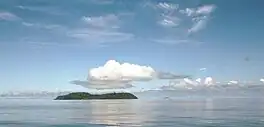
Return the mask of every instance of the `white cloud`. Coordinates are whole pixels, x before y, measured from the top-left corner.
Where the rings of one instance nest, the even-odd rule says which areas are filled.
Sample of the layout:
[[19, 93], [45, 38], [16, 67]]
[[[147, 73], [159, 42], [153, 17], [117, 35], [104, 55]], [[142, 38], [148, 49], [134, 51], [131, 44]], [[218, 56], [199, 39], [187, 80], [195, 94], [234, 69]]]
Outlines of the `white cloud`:
[[151, 39], [151, 41], [158, 43], [166, 44], [170, 45], [181, 44], [200, 44], [204, 42], [194, 41], [196, 40], [185, 39], [181, 39], [183, 40], [173, 37], [171, 38], [163, 38], [155, 39]]
[[[242, 88], [244, 89], [259, 88], [264, 88], [262, 85], [256, 82], [248, 81], [244, 81], [244, 82], [233, 80], [225, 82], [226, 81], [221, 82], [217, 81], [214, 81], [212, 77], [207, 77], [203, 80], [200, 78], [195, 79], [197, 80], [193, 80], [189, 78], [185, 78], [182, 80], [180, 80], [170, 81], [168, 85], [165, 85], [161, 86], [161, 89], [164, 90], [170, 90], [187, 89], [194, 89], [198, 90], [212, 88], [215, 90], [232, 89], [236, 88], [238, 90]], [[260, 81], [264, 83], [264, 79], [260, 79]]]
[[188, 31], [188, 33], [194, 33], [199, 31], [205, 28], [209, 20], [210, 14], [215, 10], [216, 6], [214, 5], [205, 5], [200, 7], [199, 7], [193, 12], [194, 11], [190, 12], [193, 14], [187, 14], [188, 16], [192, 16], [193, 25], [192, 26]]
[[22, 10], [25, 10], [44, 13], [55, 15], [64, 15], [66, 14], [64, 10], [60, 10], [59, 8], [51, 6], [18, 6], [16, 7]]
[[68, 36], [73, 38], [78, 39], [85, 42], [98, 44], [110, 42], [120, 42], [130, 40], [135, 36], [131, 33], [122, 32], [120, 29], [120, 23], [121, 21], [118, 16], [113, 14], [108, 14], [110, 15], [98, 16], [84, 16], [80, 19], [86, 23], [86, 24], [87, 25], [82, 28], [78, 28], [71, 30], [68, 32], [67, 33]]
[[206, 77], [204, 83], [205, 85], [209, 86], [214, 85], [213, 82], [213, 78], [211, 77]]
[[207, 19], [203, 19], [205, 20], [200, 20], [194, 23], [192, 27], [188, 30], [188, 33], [194, 33], [199, 31], [205, 28], [207, 23]]
[[207, 70], [207, 68], [201, 68], [198, 70], [203, 71]]
[[206, 14], [207, 15], [211, 13], [215, 10], [216, 6], [214, 5], [205, 5], [200, 7], [196, 10], [196, 14]]
[[260, 81], [264, 83], [264, 79], [260, 79]]
[[184, 40], [172, 39], [162, 38], [164, 39], [161, 38], [159, 39], [153, 39], [151, 40], [158, 43], [169, 44], [177, 44], [186, 43], [190, 43], [190, 41], [188, 40]]
[[165, 11], [173, 11], [178, 9], [179, 7], [179, 5], [177, 4], [168, 3], [164, 2], [161, 2], [157, 4], [157, 7]]
[[199, 83], [201, 83], [201, 78], [197, 78], [195, 81]]
[[191, 8], [187, 8], [183, 10], [179, 10], [180, 13], [185, 14], [188, 16], [191, 16], [195, 14], [195, 9]]
[[70, 82], [73, 84], [80, 85], [87, 88], [98, 89], [113, 89], [128, 88], [133, 87], [132, 83], [139, 81], [149, 81], [155, 79], [161, 79], [159, 80], [165, 79], [163, 80], [170, 79], [182, 79], [191, 76], [183, 75], [177, 75], [167, 72], [159, 72], [155, 71], [152, 67], [148, 66], [144, 66], [135, 64], [125, 63], [120, 63], [114, 60], [109, 60], [102, 66], [95, 68], [90, 69], [89, 72], [88, 77], [86, 81], [81, 81], [77, 80]]
[[[169, 39], [154, 39], [155, 41], [156, 42], [168, 44], [176, 44], [189, 42], [193, 43], [196, 42], [200, 42], [198, 41], [194, 41], [187, 35], [195, 33], [201, 30], [205, 29], [209, 21], [210, 15], [215, 9], [217, 7], [214, 5], [204, 5], [194, 8], [187, 8], [189, 7], [182, 9], [181, 10], [180, 5], [168, 2], [161, 2], [155, 5], [155, 6], [151, 4], [158, 13], [158, 17], [157, 24], [163, 26], [167, 33], [168, 31], [169, 33]], [[190, 25], [187, 23], [191, 22], [191, 24]]]
[[188, 33], [194, 33], [199, 31], [205, 28], [209, 19], [210, 16], [213, 11], [214, 13], [214, 11], [216, 7], [215, 5], [204, 5], [202, 6], [201, 6], [197, 8], [188, 8], [178, 11], [181, 13], [187, 16], [187, 17], [191, 17], [191, 19], [193, 23], [191, 27], [191, 28], [188, 29]]
[[71, 83], [73, 84], [80, 85], [87, 88], [98, 89], [113, 89], [128, 88], [133, 87], [131, 82], [138, 81], [147, 81], [152, 80], [155, 76], [155, 70], [149, 66], [143, 66], [134, 64], [126, 63], [122, 63], [122, 64], [114, 60], [110, 60], [106, 62], [104, 66], [102, 66], [95, 68], [90, 69], [88, 76], [87, 81], [72, 81]]
[[23, 25], [27, 27], [33, 27], [43, 29], [48, 29], [52, 30], [57, 29], [65, 29], [63, 26], [54, 24], [44, 24], [36, 23], [22, 22], [22, 26]]
[[190, 17], [201, 15], [209, 15], [215, 10], [216, 6], [214, 5], [204, 5], [197, 8], [186, 8], [178, 11], [181, 13], [186, 15]]
[[120, 42], [129, 40], [133, 38], [134, 36], [133, 34], [120, 32], [119, 31], [107, 30], [87, 29], [89, 28], [85, 29], [79, 29], [73, 30], [67, 33], [69, 37], [71, 37], [82, 40], [83, 41], [90, 43], [96, 43], [101, 44], [99, 43], [116, 42]]
[[197, 84], [193, 81], [187, 78], [184, 78], [184, 81], [188, 84], [192, 85], [196, 85]]
[[0, 12], [0, 20], [13, 21], [20, 19], [19, 17], [12, 13], [3, 11], [4, 12]]
[[234, 84], [238, 84], [238, 81], [232, 80], [228, 82], [228, 85]]
[[180, 79], [189, 78], [192, 76], [186, 75], [178, 75], [168, 72], [156, 72], [156, 75], [158, 79]]
[[96, 4], [102, 5], [111, 4], [115, 1], [112, 0], [89, 0], [92, 2]]
[[180, 25], [178, 23], [172, 20], [168, 19], [164, 19], [160, 21], [159, 20], [159, 24], [166, 27], [174, 27]]
[[105, 28], [119, 28], [118, 23], [119, 23], [119, 19], [116, 15], [112, 14], [108, 14], [110, 15], [101, 16], [95, 17], [97, 16], [84, 16], [83, 15], [82, 20], [85, 22], [89, 25], [91, 26]]
[[33, 23], [23, 22], [22, 21], [22, 25], [29, 27], [31, 27], [35, 25]]
[[155, 70], [149, 66], [142, 66], [134, 64], [126, 63], [121, 64], [118, 62], [114, 60], [109, 60], [105, 65], [100, 67], [91, 69], [89, 72], [89, 78], [93, 79], [94, 80], [109, 80], [120, 81], [127, 80], [131, 81], [138, 80], [152, 79], [155, 73]]
[[177, 4], [168, 3], [164, 2], [161, 2], [159, 3], [155, 6], [154, 7], [158, 8], [160, 12], [159, 12], [161, 17], [159, 18], [162, 18], [158, 21], [156, 22], [160, 25], [166, 27], [173, 27], [178, 26], [180, 22], [180, 18], [176, 17], [178, 16], [174, 14], [177, 10], [179, 7], [179, 5]]

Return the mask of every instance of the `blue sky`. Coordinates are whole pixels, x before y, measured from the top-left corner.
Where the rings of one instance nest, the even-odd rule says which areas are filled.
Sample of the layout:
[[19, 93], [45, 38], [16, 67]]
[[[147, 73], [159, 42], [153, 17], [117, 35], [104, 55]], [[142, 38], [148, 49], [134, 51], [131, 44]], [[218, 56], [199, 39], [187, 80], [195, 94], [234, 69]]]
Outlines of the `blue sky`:
[[[156, 70], [181, 74], [188, 74], [194, 77], [203, 77], [210, 76], [219, 81], [241, 80], [246, 81], [259, 81], [259, 79], [264, 77], [264, 59], [263, 55], [264, 39], [263, 35], [264, 31], [264, 10], [262, 6], [264, 2], [260, 0], [234, 0], [230, 1], [216, 0], [169, 0], [165, 1], [159, 0], [118, 0], [114, 1], [110, 0], [76, 0], [72, 1], [56, 0], [25, 0], [21, 1], [17, 0], [1, 0], [0, 6], [0, 91], [25, 90], [59, 90], [85, 89], [84, 88], [68, 83], [72, 80], [82, 80], [86, 79], [90, 68], [102, 66], [109, 60], [115, 60], [122, 63], [125, 62], [142, 65], [150, 66]], [[167, 81], [146, 83], [137, 87], [153, 88]], [[201, 68], [207, 68], [203, 71], [200, 71]]]

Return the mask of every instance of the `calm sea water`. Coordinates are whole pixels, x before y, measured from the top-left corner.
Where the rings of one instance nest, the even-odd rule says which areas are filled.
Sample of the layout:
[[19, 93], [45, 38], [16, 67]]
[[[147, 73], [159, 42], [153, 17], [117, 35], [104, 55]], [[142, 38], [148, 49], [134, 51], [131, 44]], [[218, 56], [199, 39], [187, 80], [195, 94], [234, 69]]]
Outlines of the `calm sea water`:
[[168, 126], [175, 127], [264, 127], [264, 99], [259, 97], [243, 97], [217, 98], [203, 97], [201, 98], [184, 98], [162, 99], [164, 98], [156, 99], [122, 100], [102, 100], [80, 101], [54, 101], [50, 99], [11, 99], [4, 98], [0, 99], [0, 127], [93, 127], [116, 126], [123, 126], [127, 127], [131, 126], [158, 127]]

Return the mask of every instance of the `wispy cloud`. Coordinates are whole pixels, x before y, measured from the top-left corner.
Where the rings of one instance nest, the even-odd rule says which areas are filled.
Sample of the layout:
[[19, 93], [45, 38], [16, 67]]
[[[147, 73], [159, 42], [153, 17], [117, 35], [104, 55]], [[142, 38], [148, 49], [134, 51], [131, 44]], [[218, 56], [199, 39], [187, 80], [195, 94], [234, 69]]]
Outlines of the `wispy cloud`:
[[159, 24], [165, 27], [175, 27], [179, 25], [180, 23], [180, 19], [176, 17], [166, 16], [164, 16], [164, 18], [162, 20], [158, 21]]
[[180, 19], [176, 14], [177, 11], [179, 7], [179, 5], [177, 4], [168, 3], [164, 2], [161, 2], [159, 3], [155, 6], [153, 7], [159, 10], [161, 14], [160, 15], [161, 17], [159, 21], [157, 21], [157, 23], [165, 27], [174, 27], [179, 25]]
[[205, 28], [207, 24], [208, 19], [201, 19], [201, 20], [194, 22], [193, 26], [188, 30], [188, 33], [194, 33], [199, 31]]
[[46, 24], [36, 23], [22, 22], [22, 25], [28, 27], [32, 27], [40, 29], [50, 29], [50, 30], [54, 29], [65, 28], [63, 26], [54, 24]]
[[37, 41], [33, 41], [27, 40], [29, 41], [24, 41], [24, 42], [33, 46], [33, 45], [36, 46], [44, 47], [45, 46], [49, 46], [64, 47], [76, 47], [79, 45], [73, 44], [67, 44], [55, 42], [51, 42]]
[[69, 37], [71, 37], [82, 40], [83, 41], [89, 43], [96, 43], [98, 44], [112, 42], [120, 42], [129, 40], [133, 38], [134, 36], [133, 34], [120, 32], [116, 31], [108, 30], [103, 30], [91, 29], [85, 28], [87, 29], [78, 29], [70, 31], [67, 33]]
[[86, 44], [104, 45], [108, 43], [121, 42], [128, 41], [126, 40], [131, 40], [134, 36], [134, 34], [130, 33], [122, 32], [120, 29], [121, 19], [120, 21], [119, 16], [112, 14], [108, 14], [110, 15], [96, 16], [84, 16], [80, 18], [80, 21], [83, 22], [81, 26], [75, 27], [69, 27], [56, 24], [33, 23], [31, 22], [22, 22], [22, 25], [26, 27], [37, 29], [44, 29], [62, 36], [65, 36], [65, 38], [74, 39], [78, 42], [83, 42]]
[[186, 40], [181, 40], [167, 39], [155, 39], [157, 40], [152, 40], [159, 43], [173, 44], [187, 43], [190, 41]]
[[157, 24], [161, 26], [168, 32], [167, 37], [162, 37], [158, 39], [153, 39], [154, 42], [169, 44], [175, 44], [192, 43], [196, 44], [196, 42], [200, 42], [193, 39], [189, 38], [189, 35], [197, 32], [205, 28], [209, 20], [211, 13], [215, 10], [216, 6], [214, 5], [203, 5], [196, 8], [181, 8], [181, 6], [182, 5], [169, 2], [161, 2], [157, 3], [153, 2], [150, 2], [143, 7], [150, 7], [154, 9], [157, 14], [158, 17]]
[[84, 16], [83, 15], [82, 20], [89, 25], [94, 27], [98, 27], [103, 29], [107, 29], [118, 28], [119, 24], [119, 20], [118, 16], [117, 16], [113, 14], [109, 14], [109, 15], [95, 17], [89, 16]]
[[[173, 27], [180, 25], [184, 25], [186, 21], [187, 20], [191, 20], [193, 23], [191, 27], [192, 28], [188, 28], [188, 32], [190, 33], [194, 33], [205, 28], [206, 25], [208, 21], [208, 19], [211, 13], [215, 10], [216, 6], [214, 5], [205, 5], [195, 8], [190, 8], [180, 9], [180, 5], [178, 4], [171, 3], [167, 2], [160, 2], [162, 3], [158, 3], [155, 7], [159, 9], [161, 9], [160, 14], [162, 18], [157, 22], [161, 25], [168, 27], [168, 26]], [[180, 14], [187, 16], [188, 17], [182, 17]], [[183, 21], [182, 23], [179, 21]], [[187, 18], [190, 17], [192, 18]]]
[[111, 0], [90, 0], [91, 2], [97, 4], [102, 5], [111, 4], [115, 1]]
[[177, 75], [172, 73], [166, 72], [158, 72], [157, 75], [158, 79], [178, 79], [191, 78], [191, 76], [187, 75]]
[[[160, 43], [173, 45], [174, 44], [201, 44], [202, 42], [189, 35], [197, 32], [205, 28], [209, 20], [210, 14], [215, 10], [216, 6], [214, 5], [205, 5], [195, 8], [181, 8], [181, 5], [179, 4], [168, 2], [158, 2], [149, 1], [143, 8], [139, 7], [141, 10], [146, 8], [150, 11], [150, 15], [155, 17], [149, 17], [137, 18], [146, 14], [140, 15], [137, 11], [123, 10], [116, 10], [115, 13], [111, 13], [107, 14], [97, 13], [84, 14], [80, 13], [79, 18], [71, 20], [74, 25], [68, 26], [65, 24], [58, 25], [54, 24], [44, 24], [40, 21], [39, 23], [29, 22], [24, 21], [22, 24], [23, 26], [31, 28], [51, 30], [53, 32], [58, 32], [57, 36], [58, 35], [64, 39], [67, 39], [76, 42], [83, 42], [89, 44], [96, 44], [103, 45], [108, 43], [119, 42], [123, 42], [130, 41], [137, 38], [137, 34], [132, 25], [130, 21], [124, 22], [129, 19], [138, 20], [136, 22], [141, 22], [139, 20], [146, 20], [146, 18], [152, 19], [153, 23], [155, 23], [152, 28], [158, 31], [157, 32], [158, 38], [145, 39], [143, 40], [150, 41]], [[21, 9], [26, 10], [35, 11], [49, 13], [56, 12], [56, 13], [61, 11], [60, 8], [55, 8], [55, 6], [41, 7], [43, 6], [29, 6], [25, 5], [23, 6], [16, 6]], [[107, 0], [99, 1], [93, 0], [89, 2], [95, 3], [94, 7], [95, 6], [102, 6], [102, 4], [114, 4], [115, 2], [111, 0]], [[141, 26], [134, 22], [135, 29], [140, 29], [142, 28], [135, 28]], [[148, 34], [153, 34], [151, 33], [145, 33]]]
[[207, 68], [201, 68], [198, 70], [203, 71], [207, 70]]
[[215, 10], [216, 6], [214, 5], [206, 5], [199, 7], [196, 11], [197, 14], [205, 14], [206, 15], [210, 14]]
[[157, 4], [156, 7], [163, 10], [164, 11], [170, 13], [174, 13], [172, 12], [176, 10], [180, 7], [179, 6], [178, 4], [169, 3], [165, 2], [161, 2]]
[[165, 38], [151, 39], [151, 41], [158, 43], [169, 45], [182, 44], [195, 44], [199, 45], [203, 43], [203, 42], [190, 39], [180, 39], [173, 37], [171, 38]]
[[9, 12], [3, 11], [1, 12], [0, 10], [0, 20], [13, 21], [21, 19], [20, 18], [14, 14]]
[[53, 15], [62, 15], [66, 14], [65, 11], [61, 10], [57, 7], [48, 6], [50, 7], [44, 6], [24, 6], [20, 5], [16, 7], [22, 10], [26, 10], [34, 12], [38, 12], [45, 13]]
[[132, 39], [134, 36], [134, 34], [130, 33], [122, 32], [120, 29], [120, 23], [121, 21], [118, 16], [113, 14], [108, 14], [110, 15], [98, 16], [84, 16], [80, 19], [87, 24], [82, 28], [77, 28], [72, 30], [67, 33], [68, 36], [71, 37], [85, 41], [91, 43], [98, 43], [98, 44], [102, 43], [113, 42], [117, 42], [126, 41]]
[[209, 20], [211, 14], [216, 8], [216, 6], [214, 5], [205, 5], [201, 6], [197, 8], [188, 8], [178, 11], [183, 14], [184, 14], [189, 17], [191, 17], [191, 19], [193, 23], [192, 27], [188, 29], [188, 33], [194, 33], [199, 31], [205, 28]]
[[179, 12], [188, 16], [190, 16], [194, 15], [196, 11], [194, 10], [196, 9], [190, 8], [184, 8], [186, 9], [179, 10]]

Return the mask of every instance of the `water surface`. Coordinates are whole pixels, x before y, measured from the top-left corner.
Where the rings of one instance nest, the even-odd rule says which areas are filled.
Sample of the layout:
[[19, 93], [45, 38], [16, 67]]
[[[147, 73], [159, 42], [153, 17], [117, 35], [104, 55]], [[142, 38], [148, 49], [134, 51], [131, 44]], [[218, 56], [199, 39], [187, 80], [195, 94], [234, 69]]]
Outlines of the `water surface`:
[[11, 99], [4, 98], [0, 99], [0, 127], [82, 127], [127, 126], [142, 126], [146, 127], [148, 126], [159, 127], [163, 126], [192, 127], [264, 127], [264, 99], [259, 97], [252, 97], [248, 98], [244, 97], [238, 98], [210, 98], [188, 98], [158, 99], [146, 100], [148, 99], [130, 100], [100, 100], [78, 101], [57, 101], [50, 99]]

